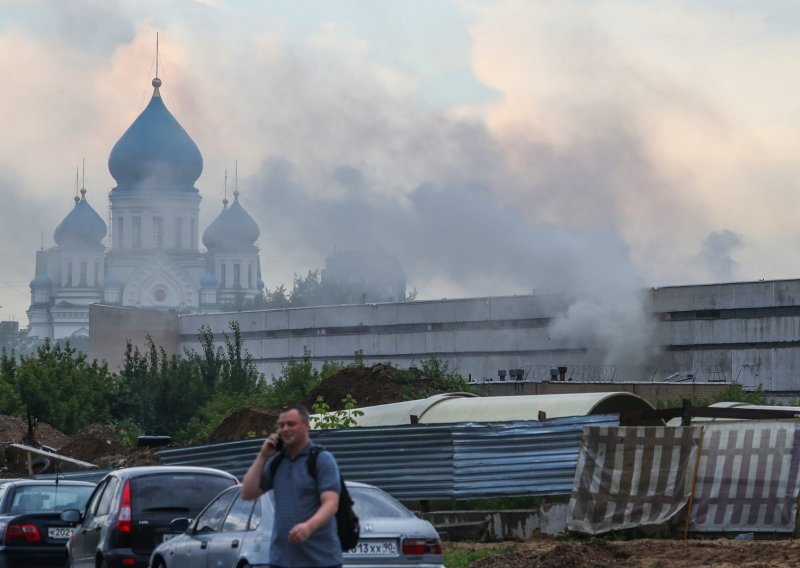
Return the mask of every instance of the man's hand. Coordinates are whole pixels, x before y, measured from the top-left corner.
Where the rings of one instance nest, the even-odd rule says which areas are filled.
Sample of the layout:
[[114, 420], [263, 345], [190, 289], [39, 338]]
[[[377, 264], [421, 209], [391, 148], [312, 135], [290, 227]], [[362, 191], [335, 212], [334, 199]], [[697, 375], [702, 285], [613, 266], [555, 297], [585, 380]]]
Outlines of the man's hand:
[[304, 522], [296, 525], [290, 530], [288, 537], [289, 542], [293, 544], [300, 544], [306, 541], [310, 535], [313, 531], [308, 527], [308, 522]]
[[266, 461], [279, 451], [279, 437], [277, 433], [273, 433], [266, 439], [262, 445], [260, 452], [261, 455]]

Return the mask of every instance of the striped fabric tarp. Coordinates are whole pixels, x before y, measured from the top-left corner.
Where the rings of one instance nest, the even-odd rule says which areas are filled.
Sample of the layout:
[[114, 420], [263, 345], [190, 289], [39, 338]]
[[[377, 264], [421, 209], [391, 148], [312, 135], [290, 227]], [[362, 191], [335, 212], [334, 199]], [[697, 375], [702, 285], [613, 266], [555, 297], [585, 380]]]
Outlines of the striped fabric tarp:
[[689, 499], [701, 429], [692, 427], [680, 428], [652, 427], [601, 427], [597, 428], [584, 428], [576, 473], [570, 500], [567, 524], [569, 530], [597, 534], [613, 530], [664, 523], [673, 517], [685, 507]]
[[745, 422], [706, 425], [701, 450], [690, 529], [697, 532], [753, 531], [766, 530], [778, 532], [790, 532], [794, 531], [798, 492], [798, 467], [800, 463], [800, 427], [796, 422]]

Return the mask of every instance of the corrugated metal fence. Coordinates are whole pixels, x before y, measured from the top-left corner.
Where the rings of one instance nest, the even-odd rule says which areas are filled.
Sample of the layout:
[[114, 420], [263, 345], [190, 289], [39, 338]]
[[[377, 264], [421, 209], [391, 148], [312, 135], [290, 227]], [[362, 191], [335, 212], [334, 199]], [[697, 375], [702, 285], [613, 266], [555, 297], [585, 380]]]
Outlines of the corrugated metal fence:
[[[453, 498], [466, 499], [507, 496], [557, 495], [570, 493], [577, 464], [580, 435], [584, 426], [618, 426], [618, 415], [596, 415], [553, 419], [544, 421], [407, 425], [312, 432], [312, 440], [335, 453], [345, 479], [373, 484], [404, 500]], [[264, 438], [259, 438], [222, 443], [161, 450], [159, 456], [164, 464], [215, 467], [229, 472], [241, 478], [249, 467]], [[101, 472], [68, 473], [66, 477], [99, 479]]]

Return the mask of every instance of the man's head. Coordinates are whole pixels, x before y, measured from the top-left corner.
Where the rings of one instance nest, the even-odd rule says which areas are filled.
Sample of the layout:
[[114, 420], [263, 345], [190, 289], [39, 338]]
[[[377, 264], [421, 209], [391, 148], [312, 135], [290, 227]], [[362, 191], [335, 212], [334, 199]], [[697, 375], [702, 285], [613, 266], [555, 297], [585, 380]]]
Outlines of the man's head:
[[308, 443], [310, 427], [308, 410], [303, 405], [293, 405], [282, 410], [279, 416], [279, 429], [280, 435], [287, 449], [291, 453], [299, 451]]

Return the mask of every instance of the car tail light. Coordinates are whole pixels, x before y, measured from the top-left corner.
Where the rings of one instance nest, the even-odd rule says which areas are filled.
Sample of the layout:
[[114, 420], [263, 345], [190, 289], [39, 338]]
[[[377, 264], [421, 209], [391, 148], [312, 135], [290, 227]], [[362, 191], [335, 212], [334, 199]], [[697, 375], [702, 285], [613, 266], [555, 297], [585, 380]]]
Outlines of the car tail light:
[[413, 555], [434, 554], [441, 555], [443, 552], [441, 541], [438, 539], [409, 538], [404, 540], [402, 548], [404, 555]]
[[123, 490], [121, 502], [116, 524], [116, 529], [121, 532], [126, 533], [131, 533], [131, 521], [132, 517], [131, 506], [131, 500], [130, 481], [126, 481]]
[[38, 542], [42, 539], [37, 527], [32, 524], [10, 523], [6, 529], [5, 536], [6, 542], [11, 541]]
[[128, 566], [133, 566], [135, 563], [135, 559], [131, 557], [123, 557], [121, 561], [123, 565]]

